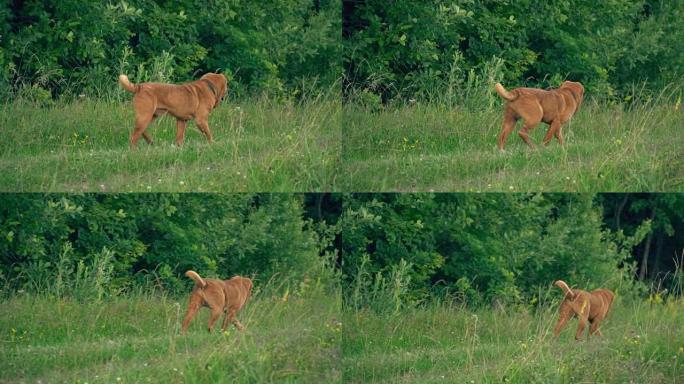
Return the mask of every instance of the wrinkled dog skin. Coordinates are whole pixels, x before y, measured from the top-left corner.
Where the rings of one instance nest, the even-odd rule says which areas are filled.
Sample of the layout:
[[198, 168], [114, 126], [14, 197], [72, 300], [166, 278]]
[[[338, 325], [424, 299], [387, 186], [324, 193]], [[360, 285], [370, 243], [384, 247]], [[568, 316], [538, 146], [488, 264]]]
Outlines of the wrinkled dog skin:
[[227, 79], [223, 74], [207, 73], [198, 80], [183, 84], [147, 83], [134, 84], [130, 82], [127, 76], [123, 74], [119, 76], [119, 82], [125, 90], [134, 94], [133, 102], [135, 111], [135, 127], [130, 139], [130, 146], [133, 150], [141, 136], [146, 140], [148, 144], [152, 144], [152, 139], [144, 130], [158, 117], [167, 113], [177, 118], [176, 131], [176, 145], [181, 146], [184, 140], [187, 121], [194, 119], [198, 128], [206, 137], [210, 143], [213, 139], [208, 123], [209, 114], [218, 105], [227, 92]]
[[560, 306], [559, 313], [559, 319], [553, 331], [554, 337], [556, 339], [570, 318], [577, 317], [579, 321], [575, 336], [575, 340], [580, 340], [583, 332], [587, 324], [590, 323], [588, 338], [592, 335], [602, 336], [599, 327], [600, 323], [605, 319], [609, 311], [614, 298], [614, 293], [606, 289], [597, 289], [590, 292], [576, 289], [570, 289], [568, 285], [562, 280], [558, 280], [553, 283], [558, 287], [563, 290], [565, 296]]
[[503, 127], [498, 140], [498, 149], [503, 151], [505, 142], [508, 136], [513, 130], [518, 120], [523, 118], [524, 122], [523, 128], [517, 133], [530, 147], [535, 148], [529, 137], [529, 132], [541, 122], [547, 123], [549, 127], [543, 142], [546, 146], [554, 136], [558, 139], [559, 143], [563, 145], [563, 139], [561, 128], [579, 109], [584, 97], [584, 88], [580, 82], [565, 81], [558, 89], [546, 90], [531, 88], [517, 88], [509, 92], [499, 83], [495, 83], [495, 89], [501, 98], [507, 101], [504, 112]]
[[235, 276], [228, 280], [210, 279], [205, 279], [191, 269], [184, 274], [195, 281], [195, 285], [191, 293], [188, 308], [182, 326], [182, 333], [186, 332], [189, 325], [192, 320], [201, 307], [205, 306], [209, 308], [211, 312], [208, 324], [208, 331], [211, 332], [214, 324], [221, 314], [225, 312], [225, 316], [221, 330], [225, 331], [229, 322], [235, 325], [238, 330], [244, 330], [243, 326], [236, 317], [237, 312], [240, 311], [250, 297], [253, 284], [251, 279], [239, 276]]

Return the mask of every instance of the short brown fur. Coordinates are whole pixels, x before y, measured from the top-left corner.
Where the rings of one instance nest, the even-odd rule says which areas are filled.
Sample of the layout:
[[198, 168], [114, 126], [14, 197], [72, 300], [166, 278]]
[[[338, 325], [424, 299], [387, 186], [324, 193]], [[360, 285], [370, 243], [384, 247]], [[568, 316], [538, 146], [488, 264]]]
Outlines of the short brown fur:
[[130, 82], [127, 76], [123, 74], [119, 76], [119, 82], [124, 89], [135, 94], [133, 101], [135, 112], [135, 127], [130, 139], [130, 148], [135, 148], [140, 137], [144, 138], [148, 144], [152, 144], [152, 139], [144, 130], [158, 117], [167, 113], [176, 118], [176, 145], [181, 146], [184, 140], [187, 121], [194, 119], [198, 128], [206, 137], [210, 143], [213, 139], [208, 123], [208, 118], [211, 111], [218, 106], [220, 102], [227, 92], [227, 79], [223, 74], [207, 73], [198, 80], [183, 84], [147, 83], [134, 84]]
[[614, 298], [613, 292], [606, 289], [597, 289], [590, 292], [576, 289], [570, 289], [566, 283], [562, 280], [558, 280], [553, 283], [564, 291], [565, 296], [560, 306], [559, 313], [559, 319], [553, 331], [554, 338], [556, 339], [570, 318], [577, 317], [579, 321], [575, 336], [575, 340], [580, 340], [587, 323], [590, 323], [589, 333], [587, 338], [594, 334], [602, 336], [599, 327], [600, 323], [605, 319], [609, 311]]
[[584, 97], [584, 88], [580, 82], [564, 81], [558, 89], [546, 90], [531, 88], [517, 88], [508, 92], [500, 83], [495, 83], [495, 89], [501, 98], [507, 101], [504, 112], [503, 127], [498, 140], [498, 148], [503, 151], [506, 139], [515, 127], [517, 120], [524, 119], [523, 128], [517, 133], [530, 147], [535, 148], [529, 137], [529, 132], [541, 122], [546, 122], [550, 126], [543, 141], [546, 146], [554, 136], [558, 139], [559, 143], [563, 145], [563, 139], [561, 128], [579, 109]]
[[236, 317], [236, 313], [242, 308], [250, 297], [251, 291], [253, 285], [251, 279], [239, 276], [235, 276], [229, 280], [209, 279], [204, 279], [195, 272], [190, 270], [185, 273], [186, 276], [194, 280], [196, 283], [191, 293], [188, 307], [182, 326], [182, 333], [185, 333], [190, 323], [200, 308], [204, 306], [209, 307], [211, 313], [208, 324], [208, 330], [210, 333], [215, 322], [223, 312], [226, 312], [221, 331], [225, 331], [229, 322], [234, 324], [238, 330], [244, 330], [243, 326]]

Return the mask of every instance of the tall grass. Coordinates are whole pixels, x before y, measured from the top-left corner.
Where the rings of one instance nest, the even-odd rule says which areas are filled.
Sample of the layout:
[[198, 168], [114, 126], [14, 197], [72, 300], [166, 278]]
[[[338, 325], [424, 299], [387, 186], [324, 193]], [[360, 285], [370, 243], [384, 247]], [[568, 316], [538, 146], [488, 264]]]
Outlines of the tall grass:
[[211, 114], [209, 123], [216, 141], [210, 145], [191, 122], [187, 132], [185, 145], [181, 148], [174, 147], [175, 119], [165, 116], [147, 128], [155, 143], [151, 147], [141, 141], [137, 151], [129, 151], [128, 143], [134, 120], [134, 112], [130, 102], [123, 103], [83, 98], [72, 102], [45, 107], [21, 100], [0, 106], [0, 126], [5, 127], [0, 145], [0, 191], [122, 192], [135, 191], [149, 192], [168, 191], [251, 191], [329, 191], [337, 188], [337, 165], [339, 157], [341, 107], [334, 88], [296, 101], [275, 100], [267, 97], [225, 102]]
[[368, 271], [369, 256], [365, 255], [361, 260], [361, 263], [356, 266], [356, 273], [351, 283], [345, 287], [347, 291], [345, 295], [345, 306], [357, 310], [364, 308], [371, 308], [376, 311], [394, 314], [398, 314], [401, 309], [412, 304], [409, 298], [410, 288], [410, 280], [409, 271], [412, 265], [401, 258], [400, 263], [391, 267], [387, 273], [377, 272], [373, 274]]
[[[233, 382], [237, 383], [296, 382], [338, 382], [341, 372], [339, 363], [341, 332], [339, 292], [335, 288], [314, 283], [301, 284], [283, 276], [268, 281], [257, 280], [252, 298], [238, 317], [247, 330], [240, 332], [231, 326], [226, 332], [220, 332], [220, 321], [211, 334], [206, 331], [208, 310], [201, 310], [186, 335], [180, 335], [180, 326], [186, 309], [187, 294], [178, 296], [143, 287], [125, 295], [105, 296], [98, 300], [97, 291], [91, 296], [54, 296], [49, 293], [17, 293], [0, 300], [0, 382], [103, 382]], [[100, 272], [94, 272], [91, 278], [97, 281]]]
[[[546, 148], [540, 145], [548, 127], [541, 123], [530, 135], [538, 148], [531, 151], [515, 133], [509, 137], [503, 154], [497, 150], [496, 144], [501, 128], [503, 112], [502, 103], [494, 93], [492, 85], [497, 68], [493, 62], [492, 67], [481, 74], [473, 74], [470, 81], [454, 84], [455, 91], [440, 87], [419, 100], [392, 100], [383, 106], [362, 91], [353, 95], [344, 107], [342, 123], [345, 134], [342, 146], [341, 170], [344, 177], [341, 189], [359, 191], [556, 191], [588, 192], [607, 191], [677, 191], [684, 188], [684, 158], [681, 148], [683, 144], [684, 111], [681, 107], [682, 86], [671, 85], [654, 94], [638, 87], [620, 101], [595, 98], [589, 92], [582, 108], [563, 129], [565, 144], [561, 147], [555, 139]], [[470, 95], [462, 99], [456, 95]], [[516, 84], [506, 84], [512, 89]]]
[[385, 273], [369, 274], [367, 257], [360, 262], [354, 277], [344, 292], [344, 325], [342, 344], [343, 381], [353, 383], [396, 382], [409, 383], [446, 383], [455, 382], [478, 383], [501, 382], [510, 383], [601, 382], [609, 383], [648, 382], [676, 383], [684, 376], [684, 335], [679, 330], [684, 314], [680, 268], [667, 278], [670, 290], [664, 289], [661, 281], [650, 285], [650, 294], [643, 294], [642, 287], [620, 280], [613, 283], [617, 296], [607, 320], [602, 323], [603, 338], [593, 338], [589, 341], [574, 342], [575, 321], [570, 321], [557, 341], [551, 337], [562, 295], [556, 287], [541, 287], [533, 305], [515, 304], [469, 305], [457, 295], [437, 293], [420, 302], [414, 301], [407, 268], [411, 265], [403, 261]]
[[535, 311], [507, 308], [494, 309], [485, 307], [475, 309], [454, 305], [430, 305], [417, 308], [407, 308], [396, 316], [368, 310], [345, 311], [344, 322], [343, 352], [344, 382], [356, 383], [392, 382], [415, 383], [445, 383], [454, 382], [477, 383], [549, 383], [590, 382], [623, 383], [627, 382], [676, 383], [684, 376], [684, 336], [679, 329], [684, 317], [684, 300], [678, 299], [661, 304], [618, 299], [602, 328], [604, 338], [574, 342], [575, 321], [571, 321], [558, 340], [552, 340], [551, 333], [557, 319], [556, 304], [543, 306]]

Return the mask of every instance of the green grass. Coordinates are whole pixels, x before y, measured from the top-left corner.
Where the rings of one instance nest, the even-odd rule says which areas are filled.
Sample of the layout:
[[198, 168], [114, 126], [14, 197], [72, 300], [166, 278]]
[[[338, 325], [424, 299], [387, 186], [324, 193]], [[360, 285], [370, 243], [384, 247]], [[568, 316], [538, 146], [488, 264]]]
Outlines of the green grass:
[[672, 105], [635, 106], [631, 109], [621, 106], [605, 106], [587, 103], [563, 130], [565, 145], [561, 147], [555, 139], [546, 147], [540, 146], [548, 126], [542, 123], [531, 133], [532, 140], [538, 144], [536, 150], [530, 150], [517, 135], [521, 125], [509, 136], [503, 154], [496, 147], [503, 116], [503, 107], [475, 109], [449, 108], [435, 104], [410, 104], [374, 112], [351, 105], [344, 106], [343, 119], [344, 138], [341, 165], [343, 175], [342, 188], [357, 191], [563, 191], [571, 192], [624, 191], [680, 191], [684, 189], [684, 111]]
[[225, 334], [220, 331], [220, 322], [211, 335], [206, 330], [208, 310], [202, 309], [191, 325], [187, 335], [180, 335], [179, 330], [188, 297], [174, 298], [134, 297], [114, 299], [97, 304], [20, 295], [0, 302], [0, 382], [137, 383], [151, 382], [184, 383], [338, 382], [341, 375], [339, 363], [341, 329], [338, 297], [294, 298], [284, 301], [279, 297], [256, 296], [237, 317], [247, 329], [241, 333], [231, 326]]
[[130, 102], [121, 103], [85, 100], [43, 108], [20, 102], [0, 105], [0, 126], [3, 132], [0, 142], [0, 191], [76, 192], [91, 191], [97, 192], [224, 191], [236, 192], [281, 191], [329, 191], [335, 189], [337, 163], [339, 156], [341, 106], [332, 95], [298, 104], [280, 103], [262, 99], [225, 102], [212, 113], [209, 123], [216, 142], [209, 144], [192, 121], [187, 127], [185, 145], [181, 148], [174, 147], [175, 119], [166, 115], [147, 128], [155, 142], [152, 147], [140, 140], [137, 151], [129, 151], [128, 144], [134, 121], [134, 111]]
[[579, 342], [574, 342], [575, 320], [571, 321], [557, 341], [552, 340], [551, 332], [556, 320], [556, 307], [550, 307], [535, 313], [518, 310], [498, 311], [487, 308], [476, 310], [438, 306], [429, 308], [405, 310], [395, 315], [382, 315], [369, 311], [348, 312], [344, 316], [343, 345], [343, 381], [351, 383], [581, 383], [676, 383], [684, 381], [684, 334], [681, 327], [684, 322], [684, 299], [666, 304], [624, 303], [619, 300], [601, 327], [605, 338]]

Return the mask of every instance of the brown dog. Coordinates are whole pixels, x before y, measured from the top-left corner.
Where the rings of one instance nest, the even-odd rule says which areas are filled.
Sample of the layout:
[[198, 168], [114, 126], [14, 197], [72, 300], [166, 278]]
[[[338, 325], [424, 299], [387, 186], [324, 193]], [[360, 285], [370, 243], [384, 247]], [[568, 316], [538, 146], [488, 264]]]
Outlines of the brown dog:
[[210, 333], [215, 322], [223, 312], [226, 312], [222, 328], [225, 332], [229, 322], [233, 323], [239, 331], [245, 329], [235, 316], [238, 311], [243, 307], [250, 296], [253, 285], [251, 279], [239, 276], [235, 276], [229, 280], [209, 279], [204, 279], [195, 272], [190, 270], [184, 274], [196, 282], [191, 294], [187, 312], [182, 325], [182, 332], [185, 333], [191, 321], [201, 307], [206, 306], [210, 308], [211, 314], [208, 324], [208, 329]]
[[580, 340], [588, 321], [591, 325], [589, 331], [588, 338], [593, 334], [602, 336], [598, 326], [606, 317], [615, 295], [610, 290], [604, 289], [597, 289], [590, 292], [579, 290], [571, 290], [563, 280], [558, 280], [553, 283], [564, 291], [565, 296], [560, 306], [559, 315], [559, 319], [553, 331], [554, 338], [557, 338], [562, 329], [569, 319], [576, 316], [579, 321], [575, 336], [575, 340]]
[[534, 148], [528, 133], [542, 121], [550, 125], [543, 142], [546, 146], [554, 135], [562, 146], [563, 142], [561, 126], [569, 120], [579, 109], [584, 97], [584, 89], [581, 83], [577, 82], [565, 81], [558, 89], [546, 90], [531, 88], [517, 88], [509, 92], [499, 83], [495, 83], [495, 89], [502, 99], [507, 101], [505, 108], [502, 132], [499, 137], [498, 144], [499, 149], [503, 151], [504, 144], [508, 136], [513, 130], [517, 121], [522, 118], [524, 122], [523, 128], [517, 133], [530, 147]]
[[119, 75], [119, 82], [124, 89], [135, 94], [133, 101], [135, 112], [135, 127], [130, 139], [130, 146], [134, 149], [141, 134], [148, 144], [152, 144], [151, 138], [145, 131], [148, 125], [156, 118], [167, 113], [177, 118], [176, 131], [176, 145], [181, 146], [184, 140], [186, 125], [188, 120], [195, 119], [196, 125], [211, 143], [212, 135], [208, 125], [208, 118], [211, 111], [218, 106], [220, 102], [227, 92], [227, 79], [223, 74], [209, 73], [202, 76], [199, 80], [183, 84], [146, 83], [136, 84], [131, 83], [126, 75]]

